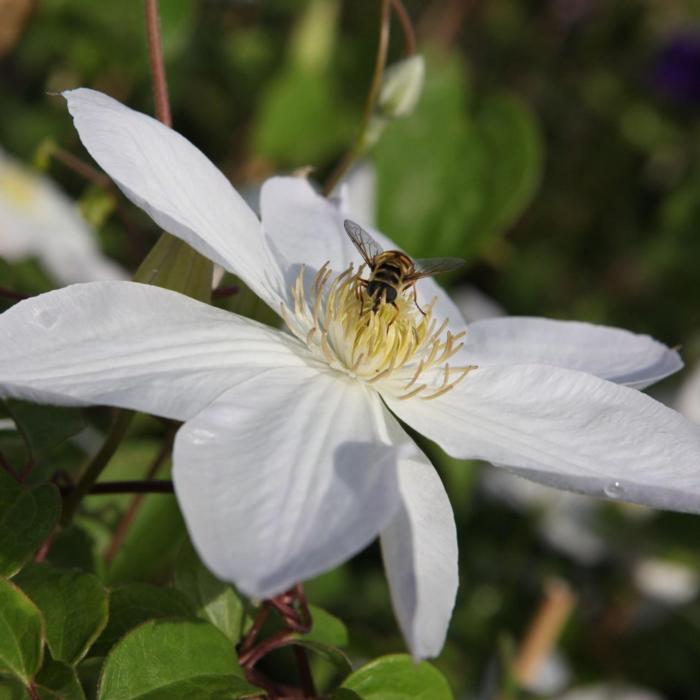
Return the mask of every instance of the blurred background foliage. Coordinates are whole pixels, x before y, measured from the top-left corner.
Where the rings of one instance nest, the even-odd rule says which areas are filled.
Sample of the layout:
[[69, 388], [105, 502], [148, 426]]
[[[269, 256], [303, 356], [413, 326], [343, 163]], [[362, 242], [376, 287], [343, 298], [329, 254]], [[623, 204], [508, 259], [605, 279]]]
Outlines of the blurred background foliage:
[[[622, 326], [682, 347], [689, 365], [700, 359], [700, 213], [700, 4], [695, 0], [483, 0], [406, 1], [428, 63], [424, 93], [413, 115], [389, 124], [370, 156], [376, 170], [378, 227], [416, 256], [457, 255], [469, 264], [452, 285], [475, 284], [511, 313], [585, 320]], [[479, 466], [455, 463], [428, 446], [440, 468], [454, 505], [460, 533], [461, 588], [446, 650], [438, 661], [458, 697], [490, 697], [522, 641], [552, 576], [568, 580], [576, 601], [559, 648], [569, 680], [521, 694], [539, 698], [570, 686], [609, 680], [645, 686], [670, 699], [700, 698], [700, 600], [695, 594], [682, 601], [652, 595], [639, 576], [639, 562], [652, 558], [682, 563], [691, 579], [700, 571], [700, 520], [690, 516], [646, 513], [591, 501], [585, 524], [547, 517], [554, 506], [564, 513], [579, 513], [579, 506], [548, 499], [503, 502], [506, 487], [488, 488]], [[311, 166], [321, 182], [355, 137], [374, 63], [378, 3], [331, 0], [161, 0], [166, 65], [175, 127], [202, 149], [243, 192], [251, 193], [267, 175]], [[80, 85], [99, 89], [144, 112], [153, 112], [141, 3], [85, 0], [0, 0], [0, 146], [48, 173], [75, 199], [96, 229], [102, 249], [132, 273], [159, 234], [145, 216], [128, 206], [129, 231], [116, 213], [116, 195], [79, 175], [54, 156], [56, 146], [87, 160], [58, 91]], [[104, 560], [129, 497], [92, 497], [77, 523], [53, 546], [51, 560], [95, 570], [108, 582], [168, 582], [184, 529], [173, 497], [148, 495], [120, 551]], [[348, 623], [352, 658], [366, 658], [404, 648], [391, 613], [378, 548], [307, 585], [308, 597]], [[37, 482], [59, 467], [73, 473], [108, 423], [109, 413], [99, 409], [83, 412], [90, 429], [69, 443], [39, 435]], [[158, 451], [164, 428], [157, 420], [140, 416], [104, 478], [140, 478]], [[57, 286], [36, 259], [13, 263], [0, 259], [0, 286], [31, 294]], [[584, 558], [542, 533], [549, 526], [558, 534], [586, 529], [601, 543], [598, 556]], [[19, 462], [27, 446], [18, 435], [0, 431], [0, 450]], [[255, 315], [257, 308], [241, 295], [218, 303]], [[403, 56], [401, 32], [395, 23], [390, 46], [390, 63]], [[658, 396], [671, 401], [680, 377], [661, 386]]]

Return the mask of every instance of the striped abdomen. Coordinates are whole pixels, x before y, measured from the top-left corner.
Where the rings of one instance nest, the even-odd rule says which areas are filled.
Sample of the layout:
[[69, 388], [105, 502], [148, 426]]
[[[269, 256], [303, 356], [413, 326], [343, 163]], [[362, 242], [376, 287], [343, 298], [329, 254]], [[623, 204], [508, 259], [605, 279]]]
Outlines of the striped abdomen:
[[375, 257], [373, 261], [374, 265], [367, 286], [367, 293], [374, 301], [373, 307], [375, 311], [383, 299], [387, 303], [394, 303], [399, 293], [403, 290], [405, 283], [405, 277], [413, 272], [414, 266], [412, 260], [406, 255], [397, 251], [386, 251]]

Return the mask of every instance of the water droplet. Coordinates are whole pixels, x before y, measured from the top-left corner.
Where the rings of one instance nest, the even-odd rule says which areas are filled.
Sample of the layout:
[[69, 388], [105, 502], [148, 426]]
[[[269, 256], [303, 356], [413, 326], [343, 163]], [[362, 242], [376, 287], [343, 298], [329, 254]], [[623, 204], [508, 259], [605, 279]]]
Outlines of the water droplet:
[[624, 493], [624, 488], [622, 484], [618, 481], [613, 481], [605, 485], [604, 490], [605, 495], [610, 498], [615, 499], [620, 498]]
[[33, 313], [33, 318], [36, 323], [43, 328], [50, 329], [55, 326], [59, 319], [58, 313], [49, 309], [35, 309]]

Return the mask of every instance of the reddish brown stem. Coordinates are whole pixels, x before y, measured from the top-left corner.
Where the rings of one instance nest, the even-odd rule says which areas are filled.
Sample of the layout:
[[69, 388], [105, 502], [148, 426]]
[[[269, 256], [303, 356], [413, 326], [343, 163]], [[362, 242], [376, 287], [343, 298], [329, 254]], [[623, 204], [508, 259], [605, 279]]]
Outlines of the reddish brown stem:
[[0, 296], [16, 301], [20, 301], [25, 299], [29, 297], [29, 295], [23, 294], [0, 286]]
[[416, 40], [414, 28], [409, 15], [401, 0], [391, 0], [392, 6], [402, 28], [404, 36], [404, 48], [406, 56], [412, 56], [416, 51]]
[[295, 587], [294, 590], [299, 606], [303, 622], [308, 627], [308, 631], [310, 631], [312, 624], [312, 619], [308, 604], [302, 584], [298, 583]]
[[296, 660], [302, 687], [306, 695], [311, 698], [315, 698], [317, 695], [315, 686], [312, 675], [306, 650], [300, 645], [293, 646], [293, 651]]
[[[302, 585], [298, 584], [293, 588], [264, 602], [250, 630], [246, 636], [239, 650], [239, 660], [249, 680], [253, 681], [253, 677], [259, 675], [254, 668], [259, 661], [273, 650], [292, 645], [302, 687], [303, 697], [316, 697], [316, 691], [309, 663], [305, 649], [298, 644], [297, 635], [310, 632], [312, 621]], [[280, 615], [285, 628], [259, 643], [255, 644], [261, 630], [268, 617], [270, 609], [275, 609]]]
[[140, 246], [134, 244], [143, 237], [133, 224], [125, 207], [119, 190], [109, 177], [70, 152], [58, 146], [53, 146], [51, 152], [52, 157], [71, 170], [105, 191], [113, 194], [116, 208], [116, 213], [129, 237], [132, 248], [131, 253], [135, 260], [142, 258]]
[[57, 160], [70, 169], [92, 183], [103, 189], [109, 189], [113, 187], [112, 182], [109, 177], [70, 152], [58, 146], [53, 146], [51, 150], [51, 155]]
[[33, 560], [38, 563], [43, 562], [47, 557], [57, 533], [55, 529], [51, 535], [47, 538], [37, 551]]
[[252, 648], [269, 615], [269, 609], [266, 605], [262, 605], [257, 614], [252, 626], [246, 635], [239, 650], [242, 654]]
[[145, 0], [145, 8], [148, 44], [156, 114], [157, 118], [167, 126], [172, 127], [172, 121], [168, 96], [168, 91], [161, 43], [160, 22], [158, 4], [158, 0]]
[[[94, 485], [87, 491], [85, 495], [93, 495], [116, 494], [128, 493], [141, 494], [170, 494], [175, 492], [172, 481], [159, 479], [146, 481], [136, 480], [128, 481], [107, 481], [98, 483]], [[70, 493], [76, 487], [62, 487], [61, 490], [66, 493]]]
[[240, 289], [239, 285], [230, 285], [232, 286], [223, 287], [212, 290], [212, 299], [219, 299], [228, 297], [239, 293]]
[[294, 636], [296, 633], [288, 629], [284, 629], [274, 634], [261, 642], [248, 651], [239, 656], [239, 662], [244, 669], [252, 668], [265, 656], [273, 650], [289, 645], [295, 641]]
[[15, 480], [19, 481], [19, 477], [5, 456], [1, 451], [0, 453], [0, 467], [10, 475]]
[[362, 123], [355, 141], [338, 163], [327, 179], [323, 189], [323, 195], [329, 196], [355, 161], [363, 152], [363, 140], [370, 125], [381, 86], [381, 82], [388, 55], [390, 23], [390, 0], [381, 0], [380, 9], [380, 27], [378, 45], [374, 71], [364, 108]]

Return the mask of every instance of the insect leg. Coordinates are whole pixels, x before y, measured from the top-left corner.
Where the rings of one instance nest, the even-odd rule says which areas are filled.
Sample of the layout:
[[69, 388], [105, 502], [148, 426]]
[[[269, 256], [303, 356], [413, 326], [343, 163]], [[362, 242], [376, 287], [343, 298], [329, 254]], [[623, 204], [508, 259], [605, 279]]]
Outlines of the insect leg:
[[416, 307], [420, 312], [423, 316], [427, 315], [425, 313], [419, 305], [417, 301], [417, 288], [415, 282], [414, 282], [412, 286], [413, 290], [413, 300]]

